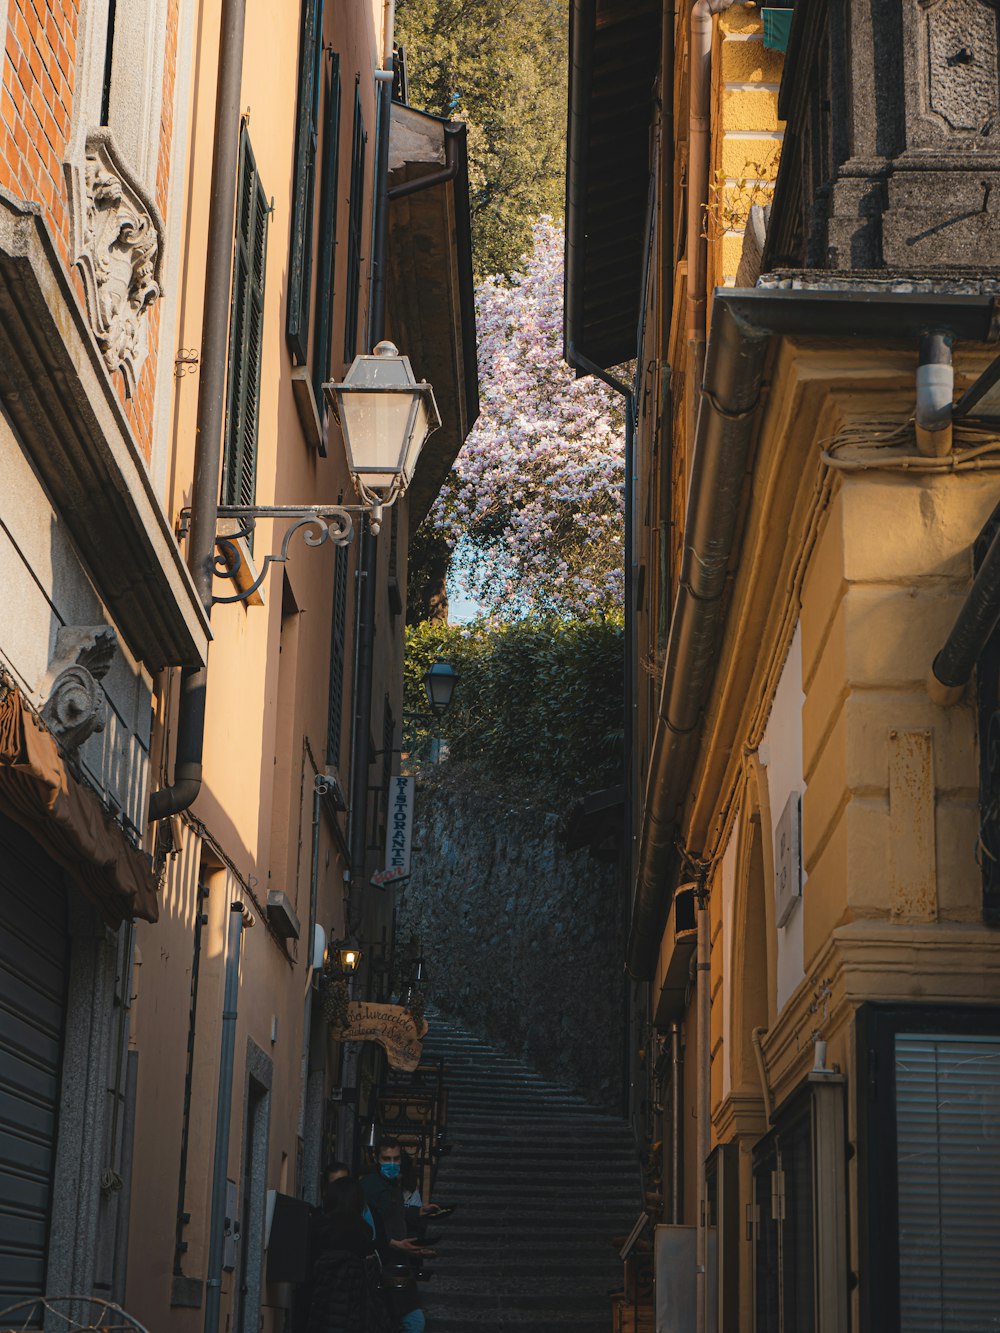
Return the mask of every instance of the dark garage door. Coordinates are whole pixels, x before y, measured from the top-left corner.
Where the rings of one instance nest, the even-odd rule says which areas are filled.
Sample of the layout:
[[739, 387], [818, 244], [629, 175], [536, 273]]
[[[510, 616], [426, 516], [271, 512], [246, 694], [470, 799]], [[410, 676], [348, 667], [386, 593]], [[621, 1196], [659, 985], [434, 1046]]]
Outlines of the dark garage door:
[[61, 871], [19, 827], [0, 815], [0, 1309], [43, 1292], [54, 1161], [65, 1006], [68, 943], [65, 894]]

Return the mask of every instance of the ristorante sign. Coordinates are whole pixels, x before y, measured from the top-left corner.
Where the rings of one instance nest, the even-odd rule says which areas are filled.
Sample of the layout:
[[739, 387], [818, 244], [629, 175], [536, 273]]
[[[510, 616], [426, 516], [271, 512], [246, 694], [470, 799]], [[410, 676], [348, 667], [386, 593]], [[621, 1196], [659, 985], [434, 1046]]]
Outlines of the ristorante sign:
[[383, 1004], [364, 1001], [352, 1001], [348, 1005], [346, 1026], [330, 1029], [331, 1035], [337, 1041], [377, 1041], [386, 1052], [390, 1067], [411, 1072], [419, 1065], [422, 1053], [422, 1040], [429, 1028], [425, 1019], [418, 1024], [411, 1013], [401, 1005]]
[[409, 877], [410, 869], [414, 797], [414, 778], [395, 776], [391, 779], [387, 820], [385, 870], [392, 873], [394, 879]]

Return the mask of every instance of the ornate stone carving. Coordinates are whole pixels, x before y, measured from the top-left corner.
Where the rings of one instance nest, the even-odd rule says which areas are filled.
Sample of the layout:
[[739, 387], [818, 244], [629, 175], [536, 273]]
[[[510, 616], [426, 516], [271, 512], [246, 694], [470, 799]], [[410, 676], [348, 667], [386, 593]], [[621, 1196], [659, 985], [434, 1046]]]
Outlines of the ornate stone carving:
[[109, 371], [123, 373], [127, 395], [132, 396], [148, 350], [146, 314], [160, 293], [161, 224], [155, 206], [116, 154], [110, 134], [102, 129], [87, 136], [82, 180], [83, 198], [75, 203], [82, 223], [77, 261], [83, 277], [89, 320]]
[[62, 627], [57, 634], [55, 653], [49, 666], [49, 692], [41, 711], [42, 718], [68, 758], [75, 759], [78, 750], [90, 736], [104, 729], [107, 699], [100, 683], [106, 675], [117, 648], [117, 634], [113, 628], [102, 626]]

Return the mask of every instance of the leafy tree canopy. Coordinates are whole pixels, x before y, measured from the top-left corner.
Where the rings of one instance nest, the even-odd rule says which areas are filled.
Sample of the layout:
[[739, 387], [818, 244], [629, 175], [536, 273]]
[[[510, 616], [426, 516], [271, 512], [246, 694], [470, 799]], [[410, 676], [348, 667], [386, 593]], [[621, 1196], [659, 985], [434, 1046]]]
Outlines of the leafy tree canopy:
[[511, 274], [529, 247], [531, 220], [543, 213], [561, 215], [563, 207], [565, 143], [567, 0], [399, 0], [396, 12], [396, 39], [406, 46], [410, 103], [433, 114], [465, 121], [469, 127], [470, 181], [475, 264], [478, 274]]
[[408, 741], [414, 753], [424, 753], [431, 733], [447, 741], [449, 760], [470, 761], [497, 780], [515, 783], [526, 792], [537, 786], [565, 798], [620, 781], [624, 722], [623, 693], [624, 630], [621, 615], [581, 620], [530, 618], [503, 624], [481, 621], [463, 627], [429, 620], [406, 630], [405, 707], [411, 716], [428, 712], [421, 676], [439, 656], [449, 661], [460, 675], [451, 706], [439, 721], [410, 724]]

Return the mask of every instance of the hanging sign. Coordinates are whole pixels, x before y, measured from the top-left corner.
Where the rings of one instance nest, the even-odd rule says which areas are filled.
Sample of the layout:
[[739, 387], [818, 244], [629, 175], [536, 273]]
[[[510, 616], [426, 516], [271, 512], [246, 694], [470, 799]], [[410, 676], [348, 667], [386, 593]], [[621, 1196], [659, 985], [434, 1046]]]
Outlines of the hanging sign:
[[383, 883], [408, 877], [410, 872], [414, 794], [414, 777], [391, 777], [388, 805], [385, 862], [384, 870], [378, 873], [379, 882]]
[[429, 1028], [425, 1018], [418, 1023], [404, 1006], [363, 1001], [353, 1001], [348, 1003], [346, 1024], [342, 1027], [331, 1027], [330, 1034], [336, 1041], [376, 1041], [385, 1050], [390, 1067], [411, 1072], [419, 1065], [422, 1053], [422, 1040]]

